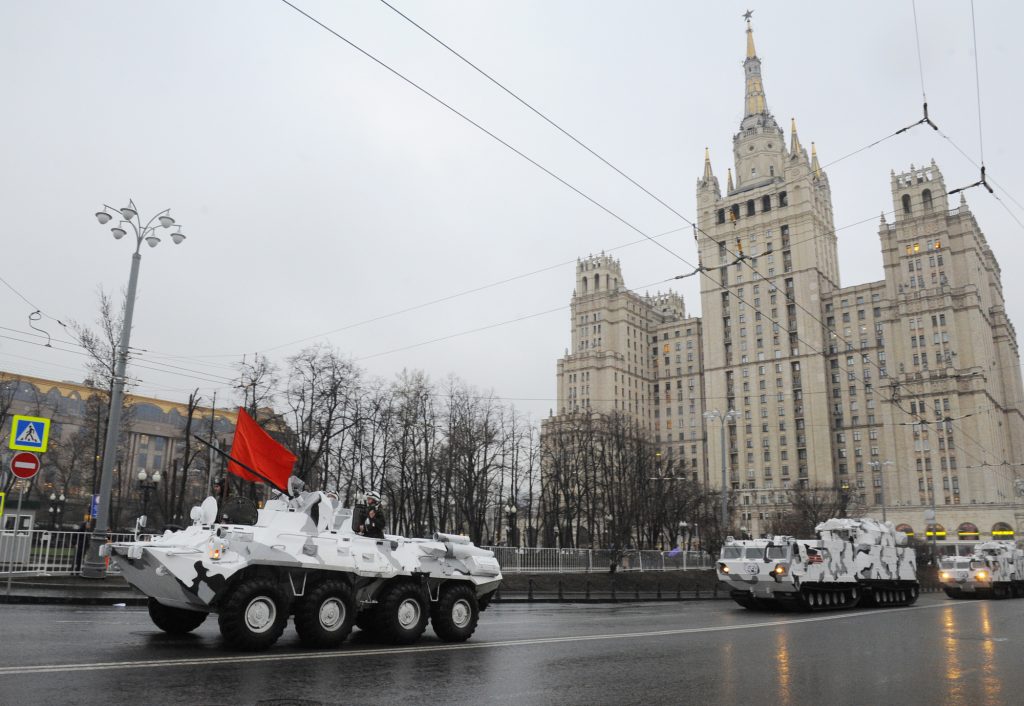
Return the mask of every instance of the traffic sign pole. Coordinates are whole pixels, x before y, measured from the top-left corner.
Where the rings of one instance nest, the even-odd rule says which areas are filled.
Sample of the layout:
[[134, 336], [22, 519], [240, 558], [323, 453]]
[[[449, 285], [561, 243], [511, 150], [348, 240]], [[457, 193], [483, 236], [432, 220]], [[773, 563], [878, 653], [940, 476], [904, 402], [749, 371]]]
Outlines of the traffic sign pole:
[[[24, 483], [19, 483], [19, 495], [14, 525], [11, 536], [11, 540], [17, 545], [18, 524], [21, 520], [21, 516], [22, 502], [24, 494]], [[11, 584], [13, 573], [13, 565], [9, 567], [7, 581], [6, 592], [9, 599], [11, 592]]]

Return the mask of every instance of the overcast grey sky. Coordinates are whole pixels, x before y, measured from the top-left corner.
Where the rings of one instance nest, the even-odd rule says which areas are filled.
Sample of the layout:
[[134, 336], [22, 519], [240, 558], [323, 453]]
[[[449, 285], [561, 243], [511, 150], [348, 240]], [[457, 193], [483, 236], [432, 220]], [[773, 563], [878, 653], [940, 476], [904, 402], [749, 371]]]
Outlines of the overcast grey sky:
[[[613, 250], [630, 288], [653, 293], [690, 266], [645, 241], [624, 225], [278, 0], [163, 2], [0, 2], [0, 59], [3, 243], [0, 277], [53, 317], [88, 322], [95, 317], [98, 286], [120, 297], [131, 265], [129, 240], [115, 241], [92, 215], [104, 202], [119, 207], [131, 197], [146, 216], [169, 206], [189, 239], [144, 249], [132, 345], [148, 350], [138, 362], [167, 371], [133, 368], [137, 392], [178, 399], [193, 388], [225, 398], [233, 361], [259, 350], [279, 360], [313, 342], [327, 341], [373, 374], [390, 378], [403, 368], [422, 369], [438, 380], [451, 373], [510, 400], [537, 418], [554, 406], [556, 360], [569, 344], [569, 317], [568, 306], [577, 256]], [[707, 145], [722, 185], [743, 108], [744, 4], [729, 2], [393, 2], [397, 6], [690, 219], [695, 217], [694, 187]], [[795, 116], [804, 145], [814, 142], [825, 165], [920, 118], [922, 94], [911, 0], [855, 3], [750, 2], [769, 107], [786, 130]], [[685, 260], [697, 262], [691, 232], [684, 222], [565, 138], [377, 0], [294, 2], [650, 235], [681, 228], [661, 241]], [[882, 279], [877, 216], [892, 210], [888, 173], [936, 159], [950, 189], [974, 182], [979, 171], [938, 133], [921, 126], [829, 167], [844, 285]], [[1022, 3], [985, 1], [975, 4], [985, 164], [1006, 207], [1024, 221], [1020, 137]], [[970, 3], [922, 0], [917, 3], [924, 82], [932, 118], [976, 163], [980, 155]], [[52, 378], [82, 380], [82, 355], [27, 344], [31, 306], [0, 283], [0, 370]], [[1010, 318], [1024, 326], [1024, 282], [1016, 274], [1024, 230], [991, 195], [973, 188], [966, 197], [1001, 264]], [[390, 317], [412, 306], [544, 269], [537, 274]], [[680, 289], [692, 313], [699, 313], [698, 281], [691, 277]], [[73, 349], [58, 325], [43, 319], [58, 349]]]

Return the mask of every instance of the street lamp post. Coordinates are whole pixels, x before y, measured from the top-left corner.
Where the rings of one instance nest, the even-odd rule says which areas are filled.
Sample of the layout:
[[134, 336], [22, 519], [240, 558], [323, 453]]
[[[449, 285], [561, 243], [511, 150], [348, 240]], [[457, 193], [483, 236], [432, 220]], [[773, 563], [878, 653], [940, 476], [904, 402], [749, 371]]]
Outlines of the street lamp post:
[[689, 524], [685, 521], [680, 521], [679, 524], [680, 548], [689, 551], [689, 532], [688, 534]]
[[137, 476], [138, 486], [142, 494], [142, 510], [141, 515], [144, 517], [148, 516], [148, 506], [151, 492], [157, 488], [161, 479], [161, 475], [159, 471], [155, 471], [151, 474], [147, 474], [146, 469], [140, 469]]
[[66, 498], [62, 491], [59, 495], [55, 492], [51, 492], [49, 499], [50, 503], [49, 510], [52, 529], [57, 529], [61, 526]]
[[886, 509], [885, 492], [884, 488], [885, 484], [885, 477], [883, 471], [883, 467], [886, 465], [894, 465], [893, 461], [890, 460], [886, 461], [875, 461], [869, 462], [869, 466], [880, 474], [880, 482], [879, 486], [880, 490], [880, 498], [882, 510], [882, 517], [884, 523], [887, 519], [886, 514]]
[[724, 414], [718, 410], [709, 411], [704, 413], [705, 418], [709, 421], [715, 419], [719, 419], [721, 424], [720, 447], [721, 455], [721, 480], [722, 486], [721, 511], [721, 531], [724, 533], [728, 531], [729, 518], [728, 505], [726, 462], [725, 428], [727, 423], [736, 419], [737, 413], [731, 409]]
[[[119, 209], [107, 205], [95, 215], [101, 225], [107, 224], [118, 212], [124, 220], [110, 230], [116, 240], [127, 235], [125, 225], [131, 226], [136, 238], [136, 246], [132, 259], [128, 288], [125, 297], [125, 307], [119, 346], [117, 352], [101, 471], [98, 508], [88, 550], [83, 563], [82, 576], [90, 578], [104, 578], [106, 574], [105, 562], [99, 555], [100, 547], [105, 543], [107, 528], [110, 518], [110, 501], [116, 452], [120, 434], [122, 402], [125, 382], [125, 374], [141, 256], [140, 249], [144, 240], [150, 247], [155, 247], [161, 242], [157, 232], [157, 227], [168, 228], [175, 225], [175, 221], [169, 214], [170, 209], [165, 209], [154, 216], [144, 225], [134, 203], [130, 200], [129, 205]], [[180, 244], [185, 238], [180, 225], [170, 237], [175, 244]]]
[[505, 509], [508, 517], [508, 531], [507, 542], [508, 546], [518, 546], [516, 530], [517, 530], [516, 519], [517, 507], [514, 500], [510, 499]]

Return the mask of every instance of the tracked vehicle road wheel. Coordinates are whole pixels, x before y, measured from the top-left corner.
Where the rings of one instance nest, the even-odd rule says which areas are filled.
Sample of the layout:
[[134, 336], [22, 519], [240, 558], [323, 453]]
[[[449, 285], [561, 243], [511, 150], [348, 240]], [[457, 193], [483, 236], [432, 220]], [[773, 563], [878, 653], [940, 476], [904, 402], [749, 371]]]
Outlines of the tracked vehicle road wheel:
[[301, 599], [295, 611], [295, 627], [301, 641], [307, 646], [325, 648], [338, 646], [346, 639], [351, 631], [355, 613], [353, 596], [348, 585], [342, 581], [328, 580], [313, 587], [305, 597]]
[[226, 642], [233, 647], [249, 651], [264, 650], [274, 644], [283, 632], [288, 617], [287, 602], [275, 582], [265, 578], [242, 579], [230, 592], [219, 611], [219, 624], [221, 633]]
[[443, 590], [439, 599], [431, 608], [431, 624], [438, 637], [447, 642], [461, 642], [467, 640], [475, 631], [479, 617], [478, 601], [472, 588], [462, 583], [455, 583]]
[[375, 637], [382, 641], [395, 644], [410, 644], [419, 639], [426, 627], [428, 616], [423, 592], [419, 586], [410, 582], [399, 582], [386, 589], [376, 610], [377, 618], [375, 629]]
[[148, 602], [148, 610], [152, 621], [161, 630], [170, 634], [186, 634], [200, 626], [207, 619], [208, 613], [166, 606], [160, 603], [155, 598], [149, 597]]

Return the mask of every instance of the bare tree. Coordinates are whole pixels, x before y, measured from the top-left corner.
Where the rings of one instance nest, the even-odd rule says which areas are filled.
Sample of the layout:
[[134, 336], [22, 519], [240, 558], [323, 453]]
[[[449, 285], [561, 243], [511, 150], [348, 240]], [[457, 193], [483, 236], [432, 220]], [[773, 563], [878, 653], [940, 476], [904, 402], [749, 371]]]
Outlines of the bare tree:
[[806, 538], [815, 536], [815, 527], [820, 523], [832, 518], [846, 517], [852, 509], [851, 496], [847, 489], [820, 486], [814, 487], [800, 486], [787, 492], [791, 508], [780, 517], [772, 521], [768, 528], [770, 533]]

